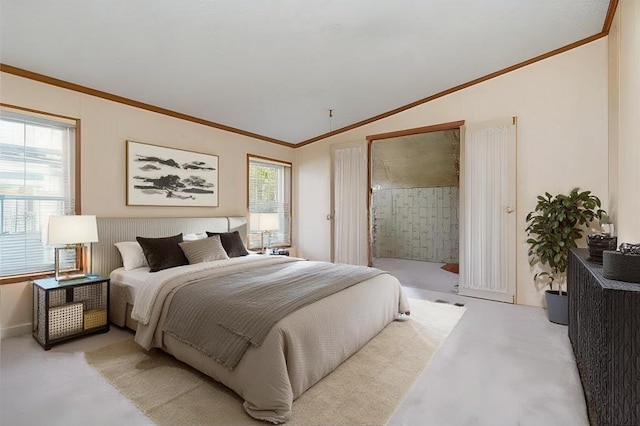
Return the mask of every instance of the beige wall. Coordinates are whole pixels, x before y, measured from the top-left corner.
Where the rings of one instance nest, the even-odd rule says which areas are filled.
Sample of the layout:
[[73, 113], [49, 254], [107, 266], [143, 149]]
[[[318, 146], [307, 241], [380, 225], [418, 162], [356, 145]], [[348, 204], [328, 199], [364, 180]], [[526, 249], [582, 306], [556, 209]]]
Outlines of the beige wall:
[[609, 180], [614, 223], [617, 227], [618, 242], [640, 243], [640, 84], [640, 3], [636, 0], [622, 0], [618, 5], [614, 21], [609, 36], [609, 129], [610, 167]]
[[299, 189], [297, 196], [296, 223], [299, 255], [314, 259], [329, 260], [331, 256], [330, 222], [325, 219], [331, 208], [330, 189], [330, 146], [335, 143], [355, 142], [366, 145], [365, 136], [464, 119], [469, 123], [504, 117], [518, 116], [517, 185], [517, 303], [538, 306], [542, 304], [542, 291], [535, 288], [527, 260], [527, 247], [525, 241], [525, 215], [534, 208], [537, 195], [545, 191], [553, 193], [568, 192], [575, 186], [591, 190], [606, 203], [608, 199], [607, 144], [607, 39], [601, 39], [496, 78], [370, 124], [295, 150], [296, 175]]
[[[0, 72], [0, 101], [5, 103], [81, 119], [81, 205], [83, 213], [96, 215], [100, 217], [189, 217], [212, 216], [244, 216], [246, 211], [246, 154], [250, 153], [291, 162], [293, 158], [293, 149], [151, 112], [52, 86]], [[219, 208], [146, 207], [126, 206], [125, 173], [126, 143], [127, 139], [219, 155]], [[31, 288], [27, 282], [0, 286], [0, 327], [6, 335], [27, 330], [31, 322]]]

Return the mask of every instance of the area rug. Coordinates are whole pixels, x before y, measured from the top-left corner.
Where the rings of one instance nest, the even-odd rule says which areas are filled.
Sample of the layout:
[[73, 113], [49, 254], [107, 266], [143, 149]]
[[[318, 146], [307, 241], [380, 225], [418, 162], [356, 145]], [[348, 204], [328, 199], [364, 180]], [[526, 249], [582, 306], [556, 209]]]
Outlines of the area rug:
[[440, 268], [446, 271], [454, 273], [459, 274], [459, 263], [446, 263]]
[[[333, 372], [308, 390], [294, 403], [292, 418], [287, 424], [296, 425], [351, 425], [356, 424], [381, 425], [386, 423], [410, 388], [463, 315], [465, 308], [415, 299], [411, 299], [411, 315], [404, 320], [393, 322]], [[205, 425], [235, 425], [264, 424], [249, 417], [242, 407], [242, 399], [233, 392], [204, 375], [158, 350], [145, 351], [131, 338], [85, 354], [86, 359], [102, 376], [158, 425], [192, 424]]]

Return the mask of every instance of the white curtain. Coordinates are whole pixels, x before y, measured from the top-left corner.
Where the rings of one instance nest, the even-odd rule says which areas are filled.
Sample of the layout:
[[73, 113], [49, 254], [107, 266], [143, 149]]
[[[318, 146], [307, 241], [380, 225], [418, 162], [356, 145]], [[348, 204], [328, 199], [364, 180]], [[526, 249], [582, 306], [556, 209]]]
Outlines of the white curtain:
[[463, 167], [461, 179], [462, 192], [461, 196], [462, 208], [461, 213], [460, 294], [512, 302], [515, 291], [515, 148], [516, 127], [510, 118], [467, 127], [463, 143]]
[[366, 166], [363, 162], [363, 149], [359, 146], [352, 147], [338, 148], [334, 150], [334, 260], [337, 263], [360, 264], [367, 264], [366, 235]]

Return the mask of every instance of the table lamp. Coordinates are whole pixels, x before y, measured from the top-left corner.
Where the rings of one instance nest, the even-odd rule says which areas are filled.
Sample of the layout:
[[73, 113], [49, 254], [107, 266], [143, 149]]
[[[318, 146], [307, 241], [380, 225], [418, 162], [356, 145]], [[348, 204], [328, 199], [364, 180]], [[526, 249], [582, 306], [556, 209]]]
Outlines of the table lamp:
[[271, 232], [279, 229], [279, 213], [252, 213], [250, 219], [252, 224], [252, 228], [257, 230], [261, 232], [261, 248], [263, 253], [266, 253], [264, 241], [265, 234], [267, 237], [267, 241], [266, 248], [268, 249], [270, 245], [270, 236]]
[[[85, 256], [85, 243], [98, 242], [96, 217], [93, 215], [68, 215], [66, 216], [50, 216], [49, 219], [47, 233], [47, 245], [58, 246], [63, 247], [55, 247], [55, 277], [56, 281], [61, 281], [86, 277], [86, 270], [87, 262]], [[77, 273], [63, 275], [60, 270], [60, 253], [64, 250], [76, 250], [76, 256], [80, 255], [80, 269]]]

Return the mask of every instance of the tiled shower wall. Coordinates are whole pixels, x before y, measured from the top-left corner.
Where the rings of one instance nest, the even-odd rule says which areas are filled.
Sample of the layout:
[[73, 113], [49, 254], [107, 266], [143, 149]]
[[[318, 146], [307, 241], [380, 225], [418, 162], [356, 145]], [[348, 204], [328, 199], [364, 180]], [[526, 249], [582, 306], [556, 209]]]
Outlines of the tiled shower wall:
[[385, 189], [374, 192], [372, 205], [373, 225], [373, 256], [447, 263], [458, 263], [459, 235], [458, 202], [459, 196], [459, 187], [436, 187], [433, 188]]

